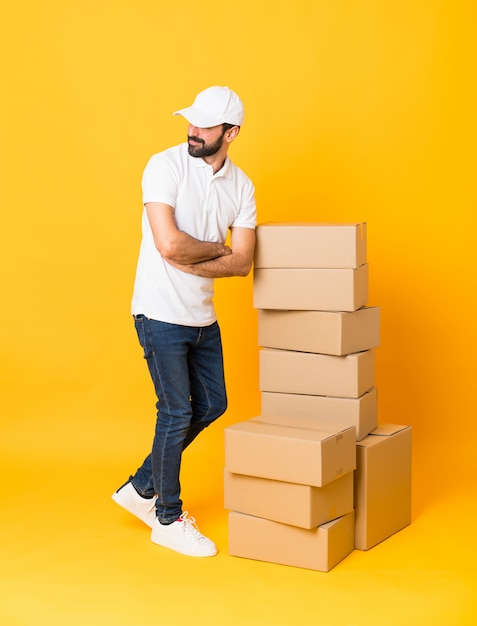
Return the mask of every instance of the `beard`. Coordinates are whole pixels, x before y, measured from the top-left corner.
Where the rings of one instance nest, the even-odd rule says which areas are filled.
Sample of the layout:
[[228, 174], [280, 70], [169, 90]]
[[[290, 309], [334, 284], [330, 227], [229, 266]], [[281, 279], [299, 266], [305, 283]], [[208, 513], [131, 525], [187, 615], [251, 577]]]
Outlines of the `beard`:
[[193, 136], [189, 136], [187, 140], [192, 140], [201, 144], [198, 146], [194, 146], [189, 143], [188, 148], [189, 155], [193, 157], [200, 158], [212, 156], [218, 152], [221, 147], [223, 142], [223, 138], [226, 131], [223, 131], [220, 137], [214, 142], [210, 144], [206, 144], [203, 140], [197, 137]]

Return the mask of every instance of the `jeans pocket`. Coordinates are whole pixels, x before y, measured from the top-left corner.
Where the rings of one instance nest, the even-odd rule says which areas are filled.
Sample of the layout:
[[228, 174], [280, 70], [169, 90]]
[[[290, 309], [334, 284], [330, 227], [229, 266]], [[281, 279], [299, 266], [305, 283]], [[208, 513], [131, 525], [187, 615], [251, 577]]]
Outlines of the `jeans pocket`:
[[144, 351], [144, 355], [146, 358], [146, 335], [145, 322], [146, 318], [141, 314], [139, 315], [134, 315], [134, 323], [138, 338], [140, 344]]

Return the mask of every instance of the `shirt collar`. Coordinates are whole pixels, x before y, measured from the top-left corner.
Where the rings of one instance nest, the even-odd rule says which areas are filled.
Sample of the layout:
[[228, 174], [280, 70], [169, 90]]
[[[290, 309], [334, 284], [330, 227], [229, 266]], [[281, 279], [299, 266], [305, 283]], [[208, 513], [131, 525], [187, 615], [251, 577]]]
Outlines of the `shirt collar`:
[[[227, 154], [223, 167], [213, 176], [218, 177], [230, 178], [231, 163], [230, 159]], [[205, 162], [203, 158], [194, 157], [188, 154], [188, 157], [193, 166], [199, 168], [210, 168], [211, 166]]]

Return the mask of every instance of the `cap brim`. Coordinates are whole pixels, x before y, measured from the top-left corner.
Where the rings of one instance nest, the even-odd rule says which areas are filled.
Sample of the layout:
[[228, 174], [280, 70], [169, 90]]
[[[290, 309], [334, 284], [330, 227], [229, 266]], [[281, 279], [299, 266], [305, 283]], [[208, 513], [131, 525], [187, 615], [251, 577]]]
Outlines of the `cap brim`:
[[184, 117], [189, 123], [199, 128], [208, 128], [222, 124], [224, 122], [219, 121], [215, 118], [209, 116], [203, 112], [198, 110], [191, 106], [177, 111], [172, 114], [175, 115], [180, 115]]

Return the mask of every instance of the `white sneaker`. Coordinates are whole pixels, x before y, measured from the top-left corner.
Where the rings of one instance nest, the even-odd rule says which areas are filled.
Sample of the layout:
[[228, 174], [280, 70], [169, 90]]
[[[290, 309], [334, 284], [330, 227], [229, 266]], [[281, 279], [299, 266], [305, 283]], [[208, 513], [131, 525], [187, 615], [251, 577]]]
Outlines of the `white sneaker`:
[[156, 517], [151, 536], [152, 542], [171, 549], [179, 553], [190, 556], [203, 557], [213, 556], [217, 554], [217, 549], [214, 543], [199, 532], [193, 517], [189, 517], [187, 512], [184, 512], [178, 520], [168, 525], [162, 525]]
[[130, 481], [129, 481], [112, 495], [112, 499], [118, 504], [137, 517], [151, 528], [153, 527], [156, 518], [155, 507], [157, 496], [149, 499], [141, 497]]

